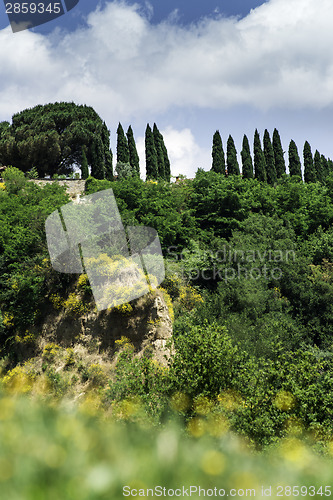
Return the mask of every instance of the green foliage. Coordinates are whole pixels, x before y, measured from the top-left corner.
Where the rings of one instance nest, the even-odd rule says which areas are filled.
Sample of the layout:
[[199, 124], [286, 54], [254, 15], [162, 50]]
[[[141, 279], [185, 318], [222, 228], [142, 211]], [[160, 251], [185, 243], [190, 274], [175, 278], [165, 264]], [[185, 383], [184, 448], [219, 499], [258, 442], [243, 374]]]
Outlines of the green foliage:
[[240, 174], [238, 162], [237, 157], [237, 153], [234, 142], [234, 141], [230, 134], [227, 143], [227, 167], [228, 175], [238, 175]]
[[278, 130], [275, 128], [273, 132], [272, 142], [274, 155], [275, 165], [276, 170], [277, 178], [281, 178], [286, 172], [286, 167], [284, 157], [284, 153], [282, 147], [280, 136]]
[[135, 176], [137, 173], [136, 169], [129, 163], [118, 162], [115, 170], [117, 177], [119, 180], [123, 180], [127, 178]]
[[262, 150], [260, 138], [258, 131], [256, 129], [254, 137], [254, 176], [258, 181], [265, 182], [267, 181], [266, 165], [265, 158], [264, 154]]
[[212, 157], [212, 170], [216, 173], [225, 174], [225, 158], [224, 154], [222, 141], [221, 136], [219, 131], [215, 131], [213, 138]]
[[266, 166], [267, 182], [270, 184], [274, 185], [277, 179], [277, 174], [276, 170], [274, 153], [272, 144], [270, 138], [269, 133], [266, 128], [264, 134], [264, 153]]
[[117, 130], [117, 163], [122, 163], [126, 164], [130, 162], [130, 155], [128, 143], [122, 126], [119, 122]]
[[139, 177], [140, 175], [139, 157], [138, 155], [136, 145], [134, 138], [133, 131], [131, 126], [129, 126], [127, 133], [127, 137], [129, 152], [129, 162], [136, 172]]
[[304, 145], [303, 153], [304, 163], [304, 181], [308, 183], [311, 182], [316, 182], [316, 171], [314, 166], [312, 153], [310, 144], [309, 144], [307, 140]]
[[302, 177], [301, 164], [299, 156], [297, 147], [294, 141], [292, 139], [289, 146], [289, 172], [290, 176], [296, 176], [300, 178], [302, 181]]
[[156, 150], [155, 146], [153, 133], [149, 124], [147, 124], [145, 135], [145, 144], [146, 166], [146, 180], [154, 180], [158, 179], [158, 159]]
[[23, 172], [18, 169], [15, 167], [7, 167], [3, 174], [3, 178], [5, 182], [6, 189], [9, 194], [17, 194], [26, 184], [26, 179]]
[[[12, 164], [24, 172], [28, 171], [35, 166], [40, 177], [61, 173], [67, 174], [71, 172], [75, 164], [81, 164], [83, 146], [87, 146], [87, 155], [88, 163], [96, 170], [96, 163], [101, 162], [100, 168], [104, 169], [105, 163], [104, 148], [109, 149], [109, 140], [107, 135], [103, 134], [103, 123], [97, 113], [90, 106], [80, 106], [73, 103], [62, 102], [44, 105], [39, 105], [16, 114], [12, 118], [12, 124], [4, 129], [0, 141], [0, 162], [6, 165]], [[96, 152], [100, 147], [100, 152]]]
[[253, 177], [253, 166], [249, 143], [248, 139], [246, 135], [244, 135], [243, 140], [241, 155], [242, 161], [242, 177], [245, 179], [252, 179]]
[[159, 131], [157, 127], [156, 123], [154, 123], [153, 130], [153, 135], [155, 148], [156, 152], [158, 171], [158, 178], [162, 180], [166, 179], [165, 178], [165, 174], [164, 157], [162, 142], [163, 144], [163, 137], [161, 133]]
[[82, 152], [81, 171], [81, 175], [82, 179], [87, 179], [89, 175], [88, 163], [86, 155], [84, 148], [82, 148]]
[[319, 153], [317, 149], [315, 152], [313, 164], [316, 175], [315, 176], [317, 181], [321, 182], [321, 184], [324, 180], [324, 165], [323, 165], [320, 153]]

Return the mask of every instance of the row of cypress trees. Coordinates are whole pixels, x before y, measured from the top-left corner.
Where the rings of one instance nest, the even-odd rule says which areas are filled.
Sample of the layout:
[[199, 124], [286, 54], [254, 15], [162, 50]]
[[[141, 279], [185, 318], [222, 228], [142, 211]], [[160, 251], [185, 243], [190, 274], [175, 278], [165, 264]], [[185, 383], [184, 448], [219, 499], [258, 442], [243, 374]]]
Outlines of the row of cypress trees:
[[[160, 132], [155, 122], [152, 130], [149, 124], [147, 124], [145, 135], [146, 174], [146, 180], [165, 180], [169, 183], [171, 175], [170, 163], [167, 150], [165, 145], [163, 136]], [[130, 165], [133, 173], [140, 176], [139, 156], [138, 155], [132, 127], [130, 125], [125, 136], [125, 132], [120, 122], [117, 129], [117, 165], [121, 164]]]
[[[279, 133], [275, 128], [271, 140], [269, 132], [265, 129], [263, 140], [263, 148], [257, 128], [254, 134], [253, 153], [253, 161], [252, 158], [248, 138], [244, 134], [241, 153], [242, 167], [242, 174], [243, 178], [255, 178], [261, 181], [273, 184], [286, 173], [286, 163]], [[212, 158], [212, 170], [218, 173], [222, 173], [226, 175], [240, 175], [240, 171], [235, 144], [233, 139], [230, 134], [227, 143], [226, 159], [224, 153], [222, 139], [219, 131], [216, 131], [213, 137]], [[327, 159], [316, 150], [313, 157], [310, 144], [306, 141], [303, 148], [304, 170], [304, 182], [324, 182], [329, 173], [333, 171], [333, 160]], [[289, 146], [288, 154], [289, 164], [289, 172], [290, 176], [297, 176], [302, 180], [302, 172], [301, 163], [297, 147], [295, 142], [291, 140]]]
[[145, 134], [145, 144], [146, 166], [146, 180], [164, 180], [170, 183], [171, 172], [169, 159], [163, 136], [158, 129], [155, 122], [152, 129], [148, 123]]

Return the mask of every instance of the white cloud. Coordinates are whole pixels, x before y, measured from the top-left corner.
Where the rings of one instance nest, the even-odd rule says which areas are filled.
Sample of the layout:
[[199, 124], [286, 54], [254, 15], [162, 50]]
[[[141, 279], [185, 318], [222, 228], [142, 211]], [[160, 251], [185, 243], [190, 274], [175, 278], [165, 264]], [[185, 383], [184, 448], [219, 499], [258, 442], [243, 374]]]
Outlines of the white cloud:
[[301, 107], [321, 107], [333, 104], [333, 62], [330, 49], [333, 43], [331, 24], [333, 16], [333, 4], [331, 0], [272, 0], [253, 10], [245, 19], [208, 18], [189, 26], [179, 26], [171, 18], [157, 25], [150, 24], [146, 13], [137, 5], [128, 5], [123, 2], [108, 3], [104, 9], [97, 9], [88, 16], [88, 27], [79, 29], [62, 37], [55, 35], [46, 36], [27, 31], [13, 34], [8, 27], [0, 32], [0, 65], [2, 72], [0, 87], [0, 112], [5, 115], [36, 103], [58, 100], [71, 100], [91, 104], [101, 113], [123, 119], [149, 112], [164, 112], [171, 106], [190, 106], [216, 108], [225, 108], [237, 104], [247, 104], [266, 109], [276, 106]]
[[244, 105], [260, 110], [285, 109], [319, 109], [333, 105], [333, 60], [331, 56], [333, 7], [332, 0], [269, 0], [242, 19], [221, 17], [218, 13], [195, 24], [184, 26], [177, 24], [177, 13], [158, 25], [150, 23], [151, 10], [148, 2], [144, 8], [121, 1], [111, 2], [91, 13], [87, 19], [88, 26], [69, 33], [62, 33], [59, 29], [47, 36], [27, 31], [13, 34], [9, 28], [0, 31], [0, 119], [10, 119], [13, 113], [40, 103], [68, 100], [93, 106], [107, 123], [132, 120], [147, 122], [147, 118], [166, 113], [170, 127], [164, 130], [165, 139], [172, 160], [173, 174], [184, 173], [192, 177], [197, 166], [210, 166], [208, 153], [197, 146], [190, 127], [177, 130], [173, 122], [173, 113], [177, 108], [222, 110]]

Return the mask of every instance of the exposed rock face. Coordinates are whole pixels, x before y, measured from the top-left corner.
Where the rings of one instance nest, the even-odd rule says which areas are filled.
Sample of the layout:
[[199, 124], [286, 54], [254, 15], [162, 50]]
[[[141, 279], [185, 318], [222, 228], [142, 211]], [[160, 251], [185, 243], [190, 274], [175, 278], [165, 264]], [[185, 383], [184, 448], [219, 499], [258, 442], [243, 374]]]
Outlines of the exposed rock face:
[[130, 303], [133, 311], [128, 312], [118, 308], [99, 312], [93, 311], [78, 317], [72, 317], [63, 311], [57, 314], [50, 314], [42, 326], [42, 337], [47, 342], [54, 342], [69, 347], [85, 338], [95, 339], [100, 345], [100, 349], [113, 351], [115, 341], [126, 336], [134, 346], [137, 355], [141, 356], [146, 349], [152, 350], [154, 358], [161, 363], [166, 364], [165, 356], [170, 356], [170, 348], [165, 346], [172, 338], [172, 322], [162, 291], [156, 290]]

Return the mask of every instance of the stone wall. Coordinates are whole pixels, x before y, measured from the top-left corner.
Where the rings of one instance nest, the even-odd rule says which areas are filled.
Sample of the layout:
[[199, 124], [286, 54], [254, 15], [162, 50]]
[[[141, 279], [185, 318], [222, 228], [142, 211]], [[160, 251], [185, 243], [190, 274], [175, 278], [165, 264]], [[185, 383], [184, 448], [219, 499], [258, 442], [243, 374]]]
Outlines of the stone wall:
[[66, 190], [69, 196], [74, 200], [78, 198], [84, 191], [85, 187], [85, 180], [72, 180], [68, 179], [66, 180], [62, 180], [34, 179], [30, 181], [33, 182], [42, 187], [50, 183], [56, 183], [61, 186], [67, 186]]

